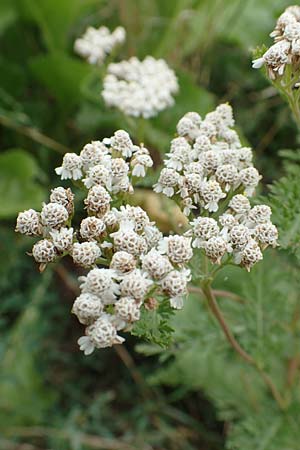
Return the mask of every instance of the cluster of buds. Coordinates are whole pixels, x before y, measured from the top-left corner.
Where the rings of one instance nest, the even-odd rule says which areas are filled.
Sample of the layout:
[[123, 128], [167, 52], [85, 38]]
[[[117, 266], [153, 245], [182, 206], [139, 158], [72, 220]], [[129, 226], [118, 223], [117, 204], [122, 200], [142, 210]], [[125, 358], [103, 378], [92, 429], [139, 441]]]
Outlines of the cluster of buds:
[[257, 262], [262, 259], [262, 250], [269, 245], [276, 246], [278, 234], [276, 227], [270, 222], [271, 210], [267, 205], [259, 205], [252, 208], [248, 197], [252, 196], [261, 177], [252, 162], [252, 150], [241, 145], [238, 135], [233, 128], [234, 122], [232, 110], [229, 104], [222, 104], [217, 107], [215, 111], [208, 113], [203, 120], [196, 112], [187, 113], [178, 123], [177, 128], [178, 136], [171, 143], [171, 148], [164, 162], [164, 167], [161, 171], [158, 182], [154, 186], [155, 191], [174, 198], [178, 202], [190, 221], [190, 229], [186, 232], [186, 236], [192, 237], [192, 247], [203, 249], [207, 257], [214, 263], [220, 264], [225, 255], [248, 270]]
[[109, 64], [107, 71], [108, 72], [104, 79], [104, 87], [102, 94], [105, 102], [108, 106], [117, 108], [125, 114], [130, 116], [147, 118], [155, 116], [161, 111], [168, 107], [173, 105], [174, 101], [173, 96], [178, 90], [178, 83], [174, 72], [168, 66], [166, 62], [162, 59], [157, 60], [148, 55], [142, 62], [135, 57], [131, 57], [128, 61], [123, 61], [119, 63], [113, 63]]
[[91, 64], [102, 64], [107, 56], [112, 52], [115, 47], [121, 44], [125, 41], [126, 36], [126, 32], [124, 28], [119, 26], [112, 33], [106, 26], [102, 26], [97, 29], [93, 27], [88, 27], [82, 37], [77, 39], [74, 44], [74, 51], [84, 58]]
[[172, 308], [182, 308], [191, 272], [186, 267], [193, 254], [191, 237], [175, 235], [165, 238], [141, 207], [127, 205], [118, 207], [123, 192], [133, 193], [132, 176], [144, 176], [146, 168], [152, 166], [152, 160], [146, 148], [134, 145], [126, 132], [120, 129], [110, 138], [88, 144], [84, 147], [79, 155], [71, 153], [64, 155], [62, 166], [55, 170], [64, 179], [80, 180], [81, 187], [88, 189], [84, 202], [87, 212], [87, 217], [83, 218], [77, 231], [71, 226], [74, 210], [74, 197], [70, 189], [58, 187], [51, 191], [50, 202], [44, 205], [40, 213], [32, 209], [18, 214], [16, 231], [26, 235], [43, 238], [33, 245], [32, 255], [42, 270], [50, 263], [68, 254], [73, 258], [74, 263], [89, 270], [86, 276], [79, 278], [81, 293], [75, 300], [72, 311], [86, 327], [85, 336], [81, 337], [78, 342], [85, 354], [89, 354], [96, 348], [107, 347], [125, 341], [118, 333], [119, 330], [129, 331], [134, 322], [139, 320], [142, 307], [146, 310], [155, 308], [158, 303], [153, 299], [157, 296], [169, 299]]
[[107, 267], [93, 267], [86, 276], [80, 278], [81, 293], [75, 300], [72, 311], [86, 327], [85, 334], [78, 341], [81, 349], [87, 354], [91, 353], [95, 348], [102, 348], [123, 342], [124, 338], [118, 335], [118, 330], [129, 331], [134, 323], [140, 319], [142, 309], [147, 310], [155, 308], [157, 304], [155, 297], [162, 296], [169, 298], [171, 307], [179, 309], [183, 306], [183, 302], [187, 292], [187, 284], [190, 279], [190, 272], [185, 266], [192, 256], [191, 238], [175, 235], [164, 239], [161, 233], [142, 208], [126, 205], [119, 208], [112, 208], [110, 212], [104, 216], [103, 220], [106, 224], [106, 230], [104, 239], [101, 244], [103, 256], [107, 262]]
[[298, 69], [300, 65], [300, 6], [296, 5], [288, 7], [278, 19], [275, 28], [270, 35], [274, 39], [274, 43], [263, 55], [263, 56], [253, 61], [253, 68], [259, 68], [266, 64], [269, 78], [273, 80], [283, 75], [286, 65], [291, 65], [293, 68]]

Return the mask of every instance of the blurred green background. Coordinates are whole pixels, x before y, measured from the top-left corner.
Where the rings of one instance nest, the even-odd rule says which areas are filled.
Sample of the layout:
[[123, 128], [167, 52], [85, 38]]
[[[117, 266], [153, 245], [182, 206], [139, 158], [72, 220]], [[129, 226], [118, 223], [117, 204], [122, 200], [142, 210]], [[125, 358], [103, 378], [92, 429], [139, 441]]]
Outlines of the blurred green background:
[[[68, 260], [40, 275], [31, 258], [26, 254], [32, 244], [31, 239], [13, 234], [17, 212], [31, 207], [39, 209], [42, 201], [46, 201], [49, 189], [60, 183], [54, 172], [66, 150], [79, 152], [85, 143], [111, 135], [115, 130], [123, 127], [133, 132], [118, 112], [106, 108], [101, 98], [101, 78], [98, 71], [73, 53], [73, 41], [82, 34], [88, 25], [124, 26], [128, 37], [118, 56], [120, 60], [133, 55], [163, 57], [178, 74], [180, 89], [175, 105], [147, 123], [145, 129], [145, 143], [159, 162], [174, 134], [177, 121], [188, 111], [208, 112], [221, 102], [229, 101], [234, 109], [237, 127], [245, 143], [254, 147], [257, 167], [264, 175], [262, 192], [268, 192], [267, 185], [281, 177], [284, 170], [278, 150], [297, 147], [297, 131], [288, 108], [260, 71], [251, 70], [251, 52], [258, 45], [272, 43], [268, 36], [278, 16], [290, 2], [279, 0], [1, 0], [0, 5], [0, 220], [0, 449], [39, 450], [43, 449], [66, 450], [110, 449], [115, 450], [221, 450], [225, 448], [245, 450], [299, 450], [299, 404], [292, 404], [290, 416], [281, 417], [255, 374], [233, 355], [204, 307], [192, 296], [185, 310], [174, 315], [175, 340], [168, 352], [129, 337], [123, 348], [102, 350], [86, 358], [79, 351], [76, 342], [83, 329], [70, 312], [76, 289], [76, 273]], [[270, 251], [264, 261], [250, 275], [229, 273], [217, 283], [253, 301], [244, 306], [225, 300], [225, 310], [234, 318], [232, 325], [246, 347], [254, 348], [257, 356], [276, 372], [277, 382], [283, 386], [282, 367], [296, 348], [300, 330], [289, 328], [295, 309], [299, 307], [297, 265], [292, 258], [283, 253], [277, 256]], [[151, 185], [155, 175], [143, 181], [146, 188]], [[272, 353], [283, 358], [278, 361], [270, 357]], [[261, 326], [262, 316], [268, 325]]]

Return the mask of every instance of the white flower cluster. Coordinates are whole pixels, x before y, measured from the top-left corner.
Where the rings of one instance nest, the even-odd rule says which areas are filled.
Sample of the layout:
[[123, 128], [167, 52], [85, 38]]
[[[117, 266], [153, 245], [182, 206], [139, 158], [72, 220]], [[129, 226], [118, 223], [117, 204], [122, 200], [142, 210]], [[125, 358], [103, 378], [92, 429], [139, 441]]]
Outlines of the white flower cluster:
[[171, 148], [160, 174], [158, 182], [154, 186], [155, 191], [174, 198], [179, 201], [185, 214], [190, 217], [194, 212], [195, 219], [190, 221], [191, 228], [185, 234], [193, 239], [192, 247], [203, 249], [207, 257], [214, 263], [220, 263], [223, 257], [228, 254], [236, 264], [240, 264], [248, 270], [258, 261], [262, 258], [262, 251], [267, 245], [277, 246], [277, 228], [270, 222], [271, 210], [267, 205], [259, 205], [252, 208], [247, 197], [252, 196], [261, 177], [252, 162], [252, 149], [243, 147], [236, 132], [233, 128], [234, 123], [232, 109], [229, 104], [221, 104], [214, 111], [207, 114], [203, 120], [196, 112], [187, 113], [178, 123], [177, 128], [178, 136], [171, 143]]
[[108, 72], [104, 79], [104, 88], [102, 94], [105, 102], [108, 106], [117, 108], [127, 115], [131, 116], [148, 118], [155, 116], [161, 111], [174, 104], [173, 96], [178, 90], [178, 85], [176, 77], [174, 73], [163, 59], [157, 60], [148, 55], [143, 61], [138, 60], [135, 56], [126, 61], [109, 64], [107, 71]]
[[80, 278], [81, 284], [81, 293], [74, 302], [72, 311], [82, 324], [86, 325], [85, 336], [81, 337], [78, 342], [85, 354], [90, 354], [96, 348], [108, 347], [114, 344], [122, 343], [124, 339], [117, 334], [119, 330], [129, 331], [133, 323], [140, 319], [141, 308], [152, 309], [153, 297], [157, 294], [163, 294], [168, 297], [173, 308], [181, 308], [187, 292], [187, 284], [190, 279], [190, 272], [185, 266], [192, 256], [191, 238], [175, 235], [164, 239], [160, 232], [142, 208], [126, 205], [118, 209], [114, 208], [108, 214], [104, 215], [103, 220], [106, 225], [105, 239], [102, 243], [102, 249], [103, 255], [109, 263], [109, 267], [101, 268], [95, 267], [90, 270], [86, 276]]
[[75, 52], [84, 58], [91, 64], [102, 64], [105, 59], [107, 55], [109, 55], [116, 46], [122, 44], [125, 40], [126, 36], [126, 32], [124, 28], [119, 26], [112, 33], [106, 26], [102, 26], [97, 29], [93, 27], [88, 27], [83, 36], [75, 41], [74, 48]]
[[49, 203], [43, 205], [41, 214], [32, 209], [19, 214], [17, 220], [16, 231], [26, 235], [43, 237], [33, 246], [32, 253], [34, 258], [39, 264], [42, 271], [48, 263], [56, 260], [67, 252], [71, 255], [75, 263], [84, 267], [94, 266], [102, 253], [100, 242], [105, 236], [107, 223], [116, 219], [110, 215], [111, 202], [114, 195], [133, 192], [132, 181], [132, 176], [141, 177], [145, 176], [146, 169], [152, 166], [153, 162], [146, 147], [134, 145], [128, 133], [123, 130], [117, 130], [111, 138], [104, 139], [105, 143], [97, 141], [85, 145], [79, 156], [75, 153], [66, 153], [63, 159], [62, 166], [55, 170], [64, 179], [80, 180], [89, 191], [84, 201], [89, 217], [82, 220], [79, 233], [75, 233], [70, 224], [73, 214], [73, 195], [70, 189], [59, 187], [52, 190]]
[[116, 194], [120, 192], [132, 192], [131, 176], [144, 177], [147, 169], [153, 166], [153, 162], [148, 150], [142, 145], [140, 146], [134, 145], [128, 133], [123, 130], [117, 130], [111, 138], [106, 138], [102, 141], [94, 141], [84, 146], [79, 156], [75, 153], [65, 153], [61, 167], [56, 168], [56, 173], [61, 176], [62, 180], [67, 179], [82, 180], [84, 184], [90, 191], [88, 198], [88, 208], [93, 211], [98, 208], [97, 199], [103, 189], [106, 193], [107, 202], [110, 194]]
[[288, 64], [299, 67], [300, 47], [300, 6], [296, 5], [288, 7], [278, 19], [274, 30], [270, 35], [274, 40], [274, 44], [266, 51], [262, 57], [254, 60], [252, 64], [253, 68], [259, 68], [266, 64], [269, 77], [272, 79], [283, 75], [285, 67]]
[[58, 187], [51, 191], [50, 202], [43, 205], [41, 214], [31, 209], [18, 214], [16, 231], [26, 235], [42, 237], [33, 247], [32, 254], [43, 270], [48, 263], [68, 254], [73, 258], [74, 263], [90, 270], [86, 276], [80, 278], [81, 294], [75, 300], [72, 311], [86, 327], [86, 335], [79, 339], [80, 348], [88, 355], [96, 348], [106, 347], [125, 341], [118, 334], [119, 330], [129, 330], [133, 323], [140, 318], [141, 308], [152, 309], [157, 306], [152, 296], [161, 295], [170, 301], [171, 308], [182, 308], [191, 272], [185, 267], [193, 255], [191, 237], [175, 235], [164, 238], [161, 233], [142, 208], [128, 205], [115, 207], [113, 203], [119, 204], [121, 192], [132, 192], [131, 176], [144, 176], [147, 168], [152, 166], [152, 159], [146, 149], [133, 144], [128, 133], [119, 129], [111, 138], [87, 144], [79, 155], [71, 153], [64, 155], [62, 166], [55, 170], [63, 179], [68, 178], [81, 181], [88, 191], [84, 201], [88, 216], [82, 219], [78, 230], [74, 231], [71, 225], [74, 207], [72, 190]]
[[40, 265], [40, 270], [43, 270], [47, 264], [54, 261], [59, 257], [70, 251], [73, 245], [73, 240], [74, 236], [73, 229], [69, 225], [73, 212], [74, 207], [73, 202], [74, 196], [70, 189], [66, 189], [59, 187], [52, 190], [49, 203], [44, 203], [40, 213], [32, 209], [19, 213], [16, 225], [16, 232], [30, 236], [42, 237], [42, 239], [35, 243], [32, 249], [32, 254], [34, 258]]

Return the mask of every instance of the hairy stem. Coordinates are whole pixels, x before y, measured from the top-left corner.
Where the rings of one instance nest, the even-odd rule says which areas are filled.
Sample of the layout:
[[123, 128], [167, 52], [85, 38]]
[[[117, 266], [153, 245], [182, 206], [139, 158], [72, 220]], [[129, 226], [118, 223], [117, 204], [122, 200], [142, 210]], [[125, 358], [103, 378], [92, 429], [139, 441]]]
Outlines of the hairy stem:
[[223, 331], [226, 338], [232, 347], [241, 357], [245, 361], [252, 366], [256, 368], [259, 373], [272, 394], [280, 409], [285, 410], [287, 405], [285, 401], [282, 397], [280, 393], [269, 375], [263, 371], [255, 359], [244, 350], [236, 340], [231, 331], [219, 307], [209, 282], [204, 282], [202, 288], [203, 294], [204, 294], [208, 302], [209, 307], [213, 314], [216, 318], [220, 325]]

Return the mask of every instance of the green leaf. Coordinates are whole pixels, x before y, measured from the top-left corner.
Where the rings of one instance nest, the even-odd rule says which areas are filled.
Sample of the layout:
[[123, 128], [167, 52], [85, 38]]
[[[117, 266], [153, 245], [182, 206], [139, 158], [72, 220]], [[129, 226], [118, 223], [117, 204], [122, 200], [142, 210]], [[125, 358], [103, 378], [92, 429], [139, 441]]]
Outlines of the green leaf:
[[172, 336], [173, 330], [169, 323], [170, 319], [173, 314], [173, 311], [170, 306], [168, 299], [164, 299], [159, 301], [159, 307], [155, 310], [149, 311], [143, 307], [141, 311], [141, 316], [140, 321], [136, 322], [131, 333], [135, 336], [137, 336], [146, 340], [161, 347], [165, 348], [169, 346], [172, 340]]
[[300, 186], [299, 182], [300, 172], [300, 166], [299, 161], [300, 155], [300, 151], [296, 152], [291, 152], [286, 150], [281, 154], [287, 158], [284, 165], [286, 174], [270, 186], [270, 197], [269, 202], [273, 212], [272, 219], [278, 228], [279, 232], [279, 243], [282, 248], [292, 250], [300, 260], [300, 205], [299, 201], [300, 195]]
[[98, 5], [101, 0], [21, 0], [17, 0], [18, 9], [22, 16], [30, 20], [34, 20], [41, 29], [45, 43], [50, 51], [60, 50], [67, 47], [69, 31], [76, 18], [83, 14], [86, 9], [90, 8], [94, 5]]
[[27, 307], [11, 329], [5, 342], [1, 346], [1, 368], [0, 391], [1, 404], [0, 407], [0, 427], [7, 432], [5, 425], [12, 424], [12, 418], [15, 426], [20, 425], [37, 424], [41, 422], [47, 410], [54, 400], [55, 394], [47, 388], [37, 368], [37, 352], [39, 340], [40, 324], [43, 309], [39, 307], [43, 301], [52, 278], [52, 273], [49, 271], [41, 277], [39, 284], [28, 292], [29, 299], [25, 298], [28, 302]]
[[86, 63], [58, 52], [56, 53], [50, 54], [33, 58], [30, 62], [30, 67], [33, 74], [39, 82], [43, 84], [49, 91], [60, 103], [63, 108], [67, 110], [80, 101], [81, 97], [81, 84], [88, 75], [92, 69]]
[[5, 218], [14, 217], [19, 211], [30, 208], [39, 208], [42, 202], [45, 197], [45, 193], [41, 186], [35, 181], [41, 174], [34, 158], [24, 150], [20, 149], [9, 149], [0, 155], [0, 194], [1, 198], [0, 207], [0, 217]]
[[10, 0], [1, 0], [0, 7], [0, 36], [16, 19], [17, 15], [12, 1]]

